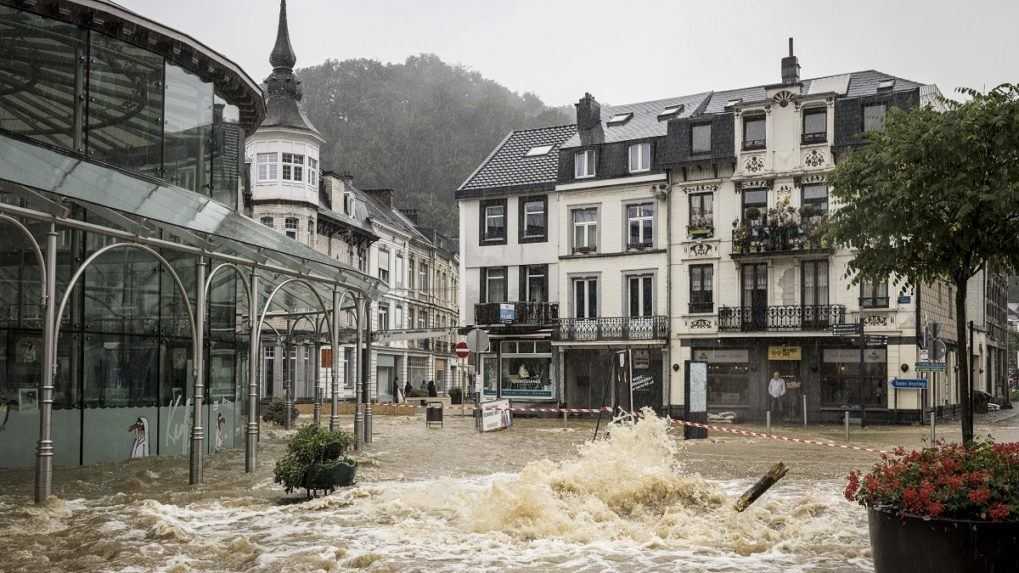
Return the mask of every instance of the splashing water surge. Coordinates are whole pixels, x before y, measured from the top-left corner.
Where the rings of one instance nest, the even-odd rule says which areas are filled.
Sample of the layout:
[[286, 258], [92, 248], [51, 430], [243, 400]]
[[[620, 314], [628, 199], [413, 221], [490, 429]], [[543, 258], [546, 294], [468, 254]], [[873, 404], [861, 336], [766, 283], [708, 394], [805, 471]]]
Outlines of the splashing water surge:
[[[613, 425], [610, 438], [584, 443], [573, 458], [560, 461], [543, 460], [530, 463], [518, 474], [497, 474], [484, 477], [372, 483], [300, 504], [278, 505], [260, 496], [198, 501], [181, 505], [146, 499], [128, 500], [124, 494], [57, 504], [46, 515], [28, 514], [40, 531], [55, 532], [68, 545], [66, 569], [127, 572], [248, 571], [464, 571], [669, 571], [842, 572], [871, 570], [864, 512], [838, 499], [839, 483], [789, 481], [778, 485], [743, 514], [733, 511], [733, 498], [750, 485], [750, 481], [708, 481], [681, 471], [682, 451], [666, 420], [649, 415], [637, 423]], [[53, 551], [45, 544], [19, 548], [11, 571], [48, 571], [53, 566], [33, 568], [32, 558]], [[0, 541], [9, 532], [0, 521]]]

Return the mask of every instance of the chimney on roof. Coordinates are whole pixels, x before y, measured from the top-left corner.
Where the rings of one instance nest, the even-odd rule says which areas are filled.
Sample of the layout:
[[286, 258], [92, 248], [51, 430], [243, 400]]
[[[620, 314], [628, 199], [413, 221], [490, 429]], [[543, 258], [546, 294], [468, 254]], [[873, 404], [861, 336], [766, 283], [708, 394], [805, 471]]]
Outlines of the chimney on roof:
[[384, 206], [391, 209], [394, 207], [393, 200], [393, 189], [385, 188], [378, 188], [376, 189], [365, 189], [363, 191], [374, 199], [379, 203]]
[[578, 101], [575, 105], [576, 109], [576, 123], [578, 131], [587, 131], [601, 125], [600, 106], [594, 97], [589, 93], [585, 93], [585, 96]]
[[800, 66], [798, 62], [798, 58], [794, 55], [793, 44], [793, 38], [789, 37], [789, 55], [781, 59], [781, 67], [782, 83], [785, 85], [790, 85], [798, 83], [800, 79]]
[[419, 225], [419, 213], [418, 209], [414, 208], [401, 208], [400, 211], [415, 225]]

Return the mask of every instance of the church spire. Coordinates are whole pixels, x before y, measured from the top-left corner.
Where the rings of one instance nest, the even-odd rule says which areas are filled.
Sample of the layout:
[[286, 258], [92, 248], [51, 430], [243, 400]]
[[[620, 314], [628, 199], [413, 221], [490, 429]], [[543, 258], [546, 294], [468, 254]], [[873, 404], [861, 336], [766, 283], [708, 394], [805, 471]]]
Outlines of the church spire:
[[292, 70], [296, 62], [296, 58], [290, 41], [286, 11], [286, 0], [281, 0], [280, 7], [278, 29], [275, 45], [270, 56], [270, 63], [274, 69], [285, 69]]

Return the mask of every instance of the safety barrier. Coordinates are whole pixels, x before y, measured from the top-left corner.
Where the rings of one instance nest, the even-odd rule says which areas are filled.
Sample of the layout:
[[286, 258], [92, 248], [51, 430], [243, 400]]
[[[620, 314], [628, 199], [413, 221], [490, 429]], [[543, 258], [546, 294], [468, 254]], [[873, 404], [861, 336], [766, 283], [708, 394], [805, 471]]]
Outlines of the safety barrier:
[[672, 420], [673, 425], [680, 425], [706, 429], [745, 436], [765, 438], [780, 441], [807, 444], [824, 446], [834, 448], [862, 451], [879, 454], [887, 454], [887, 451], [859, 446], [829, 442], [763, 433], [753, 431], [699, 423], [682, 420]]

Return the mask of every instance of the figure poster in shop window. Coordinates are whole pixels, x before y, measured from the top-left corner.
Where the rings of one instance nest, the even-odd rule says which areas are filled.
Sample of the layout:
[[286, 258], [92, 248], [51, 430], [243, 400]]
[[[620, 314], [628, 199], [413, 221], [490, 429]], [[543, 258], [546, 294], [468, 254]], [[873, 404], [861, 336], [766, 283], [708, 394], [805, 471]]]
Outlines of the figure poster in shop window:
[[133, 442], [131, 448], [130, 458], [133, 459], [148, 457], [149, 453], [148, 428], [148, 421], [146, 417], [138, 417], [134, 423], [128, 429], [129, 432], [133, 432], [134, 436]]

